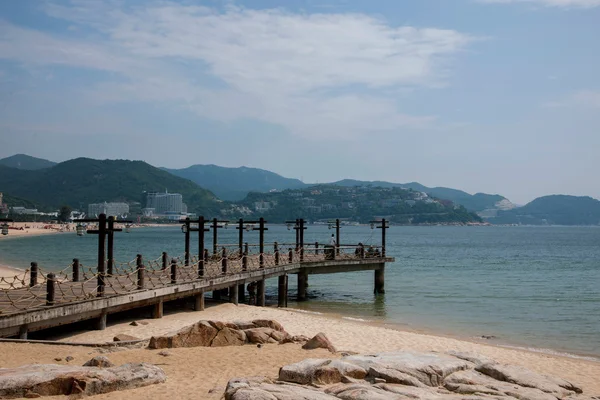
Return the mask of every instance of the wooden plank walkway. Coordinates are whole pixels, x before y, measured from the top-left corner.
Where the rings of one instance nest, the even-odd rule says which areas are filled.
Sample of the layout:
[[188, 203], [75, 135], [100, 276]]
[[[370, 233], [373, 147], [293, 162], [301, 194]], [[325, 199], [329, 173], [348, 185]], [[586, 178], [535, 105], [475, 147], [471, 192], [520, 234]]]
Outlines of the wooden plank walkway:
[[200, 279], [198, 275], [199, 264], [192, 261], [188, 267], [180, 261], [164, 269], [156, 261], [151, 261], [141, 269], [131, 263], [125, 264], [126, 268], [116, 267], [113, 275], [104, 277], [104, 292], [102, 296], [98, 295], [98, 274], [90, 270], [80, 272], [80, 282], [73, 282], [69, 268], [55, 274], [54, 279], [48, 279], [50, 274], [40, 271], [37, 285], [30, 287], [28, 273], [12, 281], [3, 280], [0, 290], [0, 337], [7, 337], [47, 328], [77, 321], [94, 318], [111, 313], [158, 303], [184, 297], [203, 296], [205, 292], [226, 288], [288, 274], [314, 274], [348, 272], [366, 270], [383, 270], [386, 263], [393, 262], [394, 258], [373, 257], [363, 258], [352, 249], [339, 252], [333, 260], [331, 252], [327, 255], [322, 251], [302, 255], [302, 262], [299, 253], [277, 255], [265, 253], [261, 256], [257, 254], [247, 255], [243, 263], [239, 254], [232, 254], [223, 258], [216, 256], [204, 262], [204, 275]]

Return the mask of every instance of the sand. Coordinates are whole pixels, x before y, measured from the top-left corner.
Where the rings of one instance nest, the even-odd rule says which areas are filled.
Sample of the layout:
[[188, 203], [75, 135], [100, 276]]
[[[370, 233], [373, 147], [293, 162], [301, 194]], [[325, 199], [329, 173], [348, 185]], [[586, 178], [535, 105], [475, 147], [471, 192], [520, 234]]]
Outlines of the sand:
[[[124, 333], [143, 338], [172, 331], [202, 319], [229, 321], [263, 318], [279, 320], [289, 333], [310, 336], [323, 331], [340, 351], [348, 350], [362, 353], [398, 350], [431, 351], [445, 352], [450, 350], [473, 351], [505, 363], [520, 365], [540, 373], [555, 375], [582, 385], [586, 394], [600, 394], [600, 363], [592, 361], [512, 349], [437, 336], [402, 331], [372, 324], [288, 309], [262, 308], [243, 305], [222, 304], [212, 306], [201, 312], [179, 312], [166, 315], [161, 319], [145, 319], [149, 325], [130, 326], [127, 319], [110, 326], [105, 331], [87, 331], [74, 334], [60, 340], [80, 342], [100, 342], [111, 341], [116, 334]], [[172, 355], [168, 357], [159, 356], [157, 350], [138, 349], [117, 351], [106, 355], [116, 364], [145, 361], [164, 367], [169, 379], [165, 384], [97, 397], [101, 399], [126, 398], [130, 400], [151, 398], [204, 399], [219, 399], [228, 380], [234, 377], [260, 375], [275, 377], [280, 366], [307, 358], [332, 357], [326, 350], [304, 351], [296, 344], [276, 345], [266, 345], [260, 349], [252, 345], [239, 347], [217, 348], [169, 349]], [[81, 364], [98, 353], [91, 348], [25, 344], [0, 343], [0, 351], [4, 355], [0, 360], [0, 367], [16, 366], [34, 362], [43, 363], [55, 363], [54, 357], [75, 356], [74, 363]]]

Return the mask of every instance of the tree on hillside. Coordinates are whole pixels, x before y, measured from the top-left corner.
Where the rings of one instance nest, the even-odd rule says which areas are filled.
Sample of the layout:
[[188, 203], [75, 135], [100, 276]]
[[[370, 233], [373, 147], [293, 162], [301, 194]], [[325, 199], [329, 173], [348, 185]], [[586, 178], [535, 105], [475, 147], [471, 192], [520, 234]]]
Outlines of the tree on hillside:
[[70, 220], [72, 209], [71, 207], [67, 205], [63, 205], [60, 209], [58, 217], [59, 221], [63, 222], [67, 222]]

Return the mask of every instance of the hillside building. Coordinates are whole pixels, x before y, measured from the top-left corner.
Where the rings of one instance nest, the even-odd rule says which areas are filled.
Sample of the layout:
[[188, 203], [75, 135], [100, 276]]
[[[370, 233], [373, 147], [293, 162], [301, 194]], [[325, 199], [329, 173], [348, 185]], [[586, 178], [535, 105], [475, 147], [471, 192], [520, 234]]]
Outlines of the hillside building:
[[105, 202], [103, 203], [88, 204], [88, 216], [92, 217], [96, 217], [101, 214], [106, 214], [106, 216], [123, 217], [127, 216], [129, 213], [129, 205], [126, 203], [118, 203], [114, 202], [110, 203]]
[[174, 214], [187, 214], [187, 205], [183, 201], [182, 195], [177, 193], [167, 193], [152, 192], [147, 194], [146, 203], [146, 209], [153, 209], [152, 213], [156, 216]]

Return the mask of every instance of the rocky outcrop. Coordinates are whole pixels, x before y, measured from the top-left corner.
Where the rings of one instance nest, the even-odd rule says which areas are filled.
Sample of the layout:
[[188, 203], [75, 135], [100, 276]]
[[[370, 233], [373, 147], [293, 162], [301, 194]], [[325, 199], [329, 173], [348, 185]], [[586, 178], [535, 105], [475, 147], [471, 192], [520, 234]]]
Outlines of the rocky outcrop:
[[28, 365], [17, 368], [8, 368], [0, 369], [0, 398], [7, 399], [13, 398], [64, 395], [92, 395], [135, 388], [165, 382], [166, 376], [162, 369], [156, 366], [144, 363], [136, 363], [109, 368], [87, 367], [48, 364]]
[[336, 359], [310, 359], [282, 367], [276, 382], [263, 377], [231, 379], [225, 393], [226, 400], [261, 399], [343, 399], [348, 400], [377, 399], [476, 400], [502, 399], [513, 400], [558, 400], [562, 399], [583, 400], [597, 398], [583, 396], [581, 387], [562, 379], [539, 374], [521, 367], [499, 364], [488, 358], [471, 353], [457, 353], [449, 354], [433, 353], [392, 352], [367, 355], [351, 355]]
[[330, 352], [334, 353], [337, 351], [331, 342], [324, 333], [319, 333], [311, 339], [306, 342], [302, 347], [303, 349], [310, 350], [320, 348], [328, 349]]
[[88, 361], [82, 366], [87, 367], [96, 367], [107, 368], [116, 366], [107, 358], [108, 357], [103, 356], [96, 356]]
[[245, 321], [233, 322], [209, 321], [200, 321], [193, 325], [184, 328], [174, 333], [163, 336], [158, 336], [150, 338], [149, 348], [153, 349], [157, 349], [181, 347], [209, 347], [236, 346], [248, 343], [258, 344], [275, 343], [287, 343], [291, 342], [302, 341], [304, 337], [293, 337], [286, 332], [279, 322], [271, 320], [256, 320], [249, 322]]

